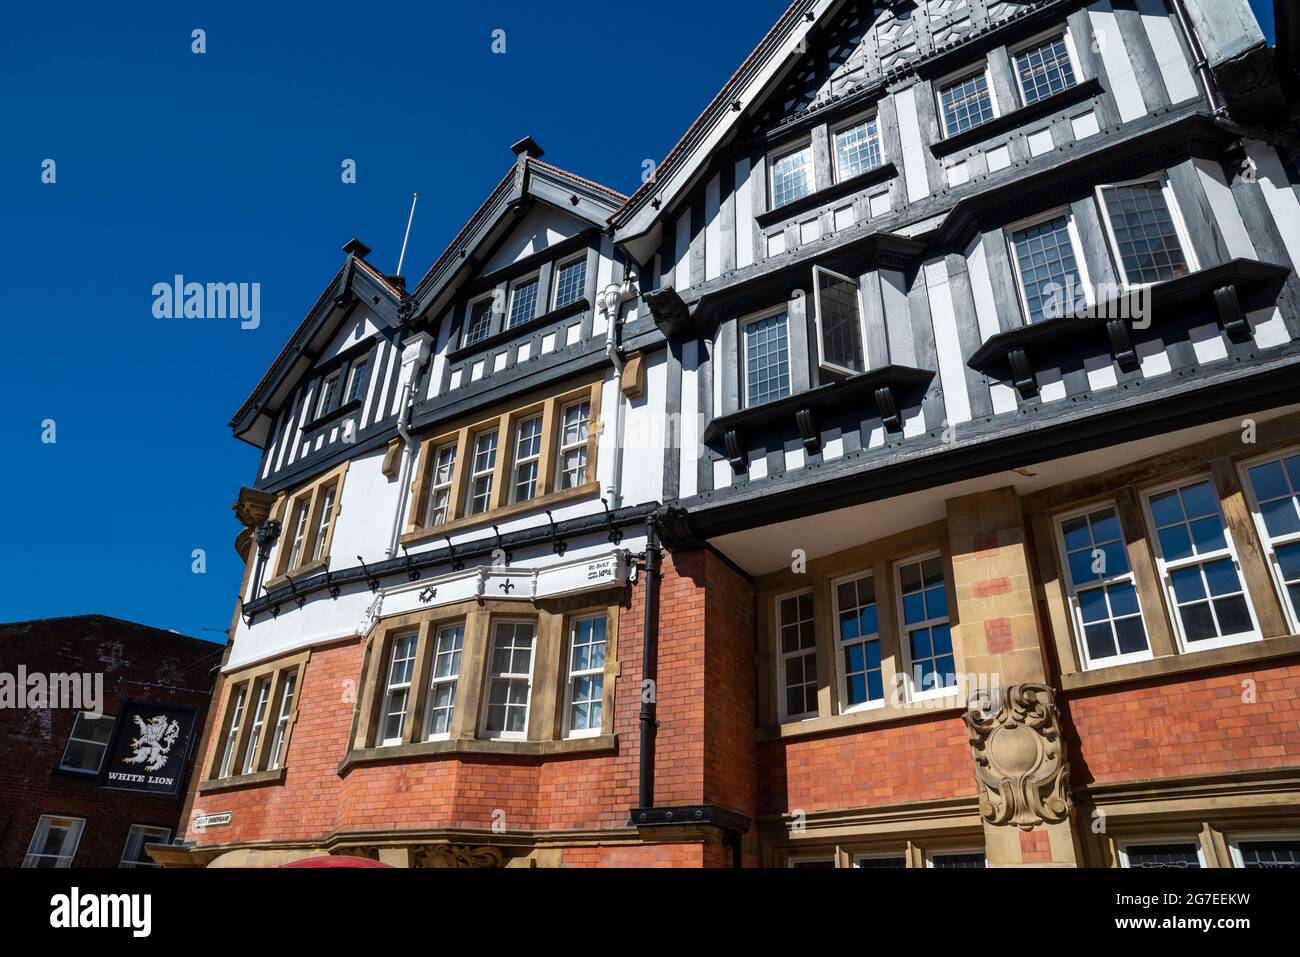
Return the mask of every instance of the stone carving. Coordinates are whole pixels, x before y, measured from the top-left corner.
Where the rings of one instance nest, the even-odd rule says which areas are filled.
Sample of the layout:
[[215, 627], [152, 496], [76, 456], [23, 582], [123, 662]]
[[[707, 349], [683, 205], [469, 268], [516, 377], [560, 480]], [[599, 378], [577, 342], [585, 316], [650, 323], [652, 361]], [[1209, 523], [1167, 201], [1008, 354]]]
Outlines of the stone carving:
[[488, 846], [473, 847], [461, 845], [437, 844], [423, 848], [416, 853], [415, 866], [427, 868], [499, 868], [504, 866], [505, 856], [499, 848]]
[[1052, 688], [1042, 684], [1024, 683], [1001, 689], [982, 689], [971, 698], [964, 716], [980, 789], [980, 816], [993, 825], [1013, 825], [1027, 830], [1044, 823], [1057, 823], [1067, 819], [1071, 810], [1068, 765]]

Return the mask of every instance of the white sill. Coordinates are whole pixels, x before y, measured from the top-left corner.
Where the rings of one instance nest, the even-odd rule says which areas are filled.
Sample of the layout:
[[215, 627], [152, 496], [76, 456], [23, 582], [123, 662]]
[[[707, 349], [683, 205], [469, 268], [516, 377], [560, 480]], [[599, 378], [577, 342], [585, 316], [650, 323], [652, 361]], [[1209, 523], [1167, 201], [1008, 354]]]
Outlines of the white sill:
[[565, 736], [567, 740], [597, 737], [601, 736], [601, 728], [588, 729], [575, 731], [571, 731]]
[[1083, 670], [1090, 672], [1102, 671], [1106, 669], [1149, 660], [1154, 660], [1153, 652], [1149, 648], [1144, 652], [1138, 652], [1110, 657], [1097, 662], [1088, 662]]
[[781, 715], [779, 723], [783, 725], [788, 724], [796, 724], [807, 721], [814, 720], [819, 717], [820, 714], [812, 712], [796, 715]]
[[872, 700], [846, 708], [841, 709], [841, 714], [851, 714], [880, 709], [886, 707], [886, 699], [882, 699]]
[[1180, 636], [1181, 654], [1194, 654], [1199, 651], [1230, 647], [1249, 643], [1261, 640], [1262, 636], [1259, 632], [1250, 632], [1241, 634], [1191, 642]]
[[444, 732], [442, 733], [429, 734], [424, 740], [429, 742], [450, 740], [450, 732]]
[[908, 700], [913, 702], [938, 699], [942, 698], [959, 696], [960, 691], [960, 684], [937, 689], [932, 689], [918, 692], [913, 689], [909, 682], [908, 689]]

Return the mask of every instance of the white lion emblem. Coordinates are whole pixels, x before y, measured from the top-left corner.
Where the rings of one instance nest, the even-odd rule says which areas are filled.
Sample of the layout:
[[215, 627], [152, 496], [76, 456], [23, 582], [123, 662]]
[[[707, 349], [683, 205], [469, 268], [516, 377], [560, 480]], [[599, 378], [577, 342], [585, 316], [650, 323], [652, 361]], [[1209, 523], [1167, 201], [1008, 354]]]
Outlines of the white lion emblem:
[[155, 716], [147, 724], [136, 714], [133, 719], [140, 729], [140, 735], [132, 740], [130, 746], [135, 752], [134, 756], [122, 759], [125, 764], [145, 764], [145, 770], [149, 772], [159, 771], [167, 762], [169, 752], [179, 734], [179, 723], [163, 715]]

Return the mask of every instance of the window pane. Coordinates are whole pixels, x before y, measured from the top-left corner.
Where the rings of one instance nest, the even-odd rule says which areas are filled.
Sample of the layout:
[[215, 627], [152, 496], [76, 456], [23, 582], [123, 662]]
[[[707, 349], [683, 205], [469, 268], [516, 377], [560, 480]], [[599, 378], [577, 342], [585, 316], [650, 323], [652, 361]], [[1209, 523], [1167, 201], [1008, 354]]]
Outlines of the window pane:
[[876, 120], [872, 119], [847, 129], [835, 133], [835, 145], [840, 181], [845, 180], [879, 167], [882, 162], [882, 156]]
[[945, 128], [949, 137], [991, 120], [994, 115], [985, 73], [981, 73], [973, 77], [953, 84], [943, 90], [941, 97]]
[[1107, 188], [1102, 190], [1109, 222], [1114, 233], [1118, 253], [1129, 281], [1135, 284], [1158, 282], [1186, 275], [1189, 271], [1161, 182], [1152, 182]]
[[1260, 841], [1240, 842], [1238, 846], [1242, 860], [1242, 866], [1248, 868], [1291, 869], [1300, 868], [1300, 841]]
[[516, 287], [513, 291], [511, 299], [511, 305], [507, 327], [511, 327], [534, 318], [538, 291], [538, 279], [533, 279]]
[[1199, 869], [1200, 865], [1196, 845], [1189, 844], [1155, 844], [1127, 847], [1127, 867], [1134, 868], [1159, 869], [1163, 868], [1186, 869]]
[[466, 346], [475, 343], [487, 337], [490, 331], [492, 309], [495, 297], [489, 296], [470, 305], [470, 313], [467, 325], [465, 340]]
[[745, 341], [747, 397], [750, 406], [788, 396], [790, 391], [787, 332], [787, 316], [783, 313], [747, 323], [744, 329]]
[[1017, 69], [1020, 77], [1026, 106], [1045, 97], [1076, 85], [1063, 35], [1017, 56]]
[[555, 308], [560, 308], [570, 304], [582, 298], [585, 291], [586, 271], [586, 258], [581, 258], [560, 267], [556, 276]]
[[823, 361], [828, 364], [855, 372], [865, 371], [863, 350], [858, 283], [819, 269], [816, 307], [822, 344]]
[[811, 147], [804, 148], [772, 161], [772, 207], [776, 209], [811, 193], [813, 188]]
[[1015, 232], [1012, 237], [1030, 323], [1063, 315], [1067, 304], [1074, 304], [1079, 281], [1078, 270], [1069, 233], [1068, 218], [1064, 215]]

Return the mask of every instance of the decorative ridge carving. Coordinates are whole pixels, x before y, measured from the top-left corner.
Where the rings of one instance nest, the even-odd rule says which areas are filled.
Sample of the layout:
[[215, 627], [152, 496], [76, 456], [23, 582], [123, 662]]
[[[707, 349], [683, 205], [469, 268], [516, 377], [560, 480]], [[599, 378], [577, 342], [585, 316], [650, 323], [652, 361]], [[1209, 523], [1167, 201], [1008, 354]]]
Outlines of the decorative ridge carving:
[[1013, 825], [1027, 831], [1045, 823], [1058, 823], [1067, 820], [1072, 810], [1068, 765], [1053, 689], [1043, 683], [1022, 683], [1003, 689], [981, 689], [970, 700], [963, 718], [967, 727], [980, 790], [979, 803], [982, 818], [992, 825]]

